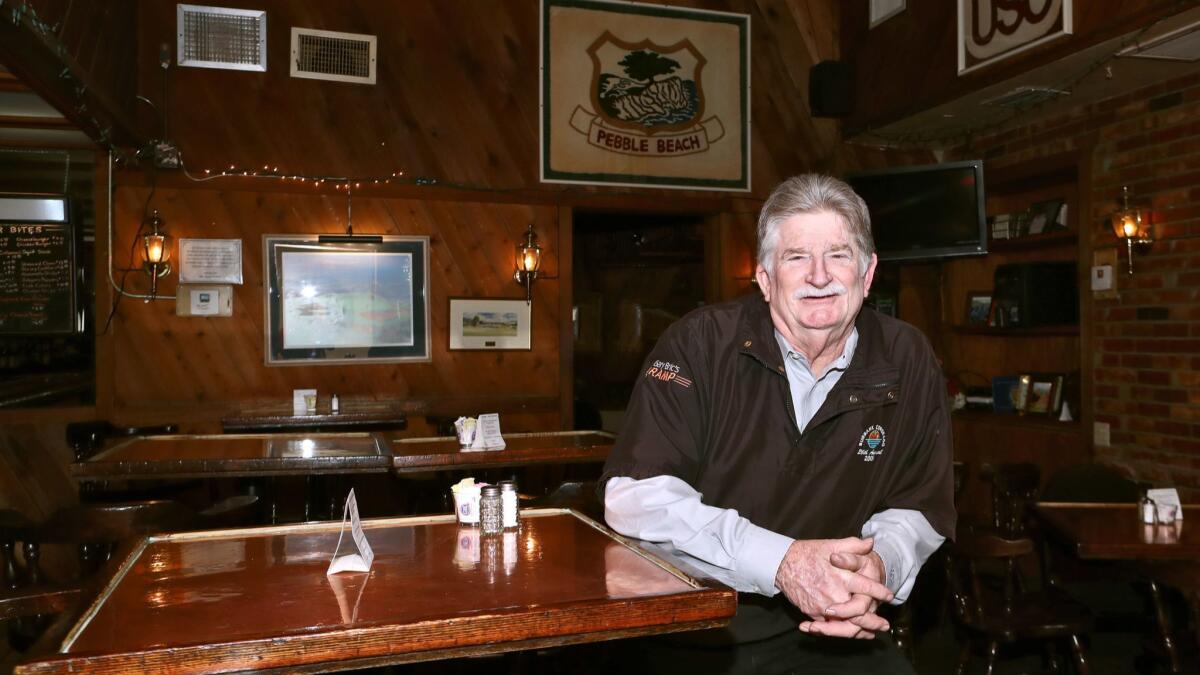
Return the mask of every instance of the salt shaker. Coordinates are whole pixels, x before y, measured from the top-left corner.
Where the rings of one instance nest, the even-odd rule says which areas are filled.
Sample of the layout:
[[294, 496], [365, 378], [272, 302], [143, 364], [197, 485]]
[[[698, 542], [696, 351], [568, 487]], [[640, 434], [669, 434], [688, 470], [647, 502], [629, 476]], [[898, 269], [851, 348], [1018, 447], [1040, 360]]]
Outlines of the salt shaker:
[[1155, 505], [1144, 490], [1139, 501], [1139, 509], [1141, 522], [1145, 524], [1154, 524], [1156, 520]]
[[503, 528], [502, 522], [501, 488], [496, 485], [487, 485], [482, 488], [480, 503], [480, 526], [483, 534], [493, 534], [500, 533]]
[[499, 485], [501, 490], [502, 526], [505, 529], [517, 528], [519, 524], [518, 495], [516, 480], [506, 480], [500, 482]]

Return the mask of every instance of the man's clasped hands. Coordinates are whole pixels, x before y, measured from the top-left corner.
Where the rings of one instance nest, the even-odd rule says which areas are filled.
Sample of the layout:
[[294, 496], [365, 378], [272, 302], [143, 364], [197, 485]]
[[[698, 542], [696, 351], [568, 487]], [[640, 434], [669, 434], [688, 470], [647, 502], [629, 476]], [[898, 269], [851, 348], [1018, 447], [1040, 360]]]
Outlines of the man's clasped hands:
[[777, 572], [776, 584], [792, 604], [813, 619], [799, 624], [801, 632], [844, 638], [873, 639], [876, 633], [889, 630], [889, 623], [874, 612], [880, 603], [891, 601], [894, 595], [884, 583], [885, 573], [882, 559], [873, 549], [873, 540], [849, 537], [841, 539], [796, 540], [790, 546]]

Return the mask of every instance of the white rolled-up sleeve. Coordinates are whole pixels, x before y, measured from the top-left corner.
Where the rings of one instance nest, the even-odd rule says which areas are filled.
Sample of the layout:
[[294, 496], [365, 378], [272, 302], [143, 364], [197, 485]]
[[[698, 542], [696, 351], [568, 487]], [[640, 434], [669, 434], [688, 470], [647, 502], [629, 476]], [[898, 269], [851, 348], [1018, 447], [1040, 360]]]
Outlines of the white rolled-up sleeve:
[[658, 543], [668, 543], [678, 550], [714, 566], [728, 571], [737, 589], [772, 596], [780, 591], [775, 585], [776, 573], [793, 539], [753, 524], [735, 510], [708, 506], [701, 501], [702, 495], [685, 482], [673, 476], [662, 475], [640, 480], [619, 476], [608, 480], [605, 491], [605, 516], [609, 525], [622, 535]]
[[862, 537], [874, 539], [874, 548], [884, 563], [886, 574], [886, 585], [896, 595], [891, 604], [900, 604], [907, 600], [922, 565], [943, 542], [944, 538], [935, 531], [920, 511], [905, 509], [888, 509], [871, 516], [862, 528]]

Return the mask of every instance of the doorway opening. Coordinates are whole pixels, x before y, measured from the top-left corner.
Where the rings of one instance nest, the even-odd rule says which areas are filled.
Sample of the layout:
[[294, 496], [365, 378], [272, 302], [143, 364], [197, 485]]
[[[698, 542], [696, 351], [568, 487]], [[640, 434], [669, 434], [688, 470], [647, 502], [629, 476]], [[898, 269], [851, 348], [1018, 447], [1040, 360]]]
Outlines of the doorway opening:
[[574, 321], [574, 387], [576, 428], [619, 431], [624, 412], [642, 363], [665, 329], [673, 322], [706, 302], [705, 251], [705, 216], [692, 214], [654, 214], [602, 211], [583, 211], [574, 213], [573, 255]]

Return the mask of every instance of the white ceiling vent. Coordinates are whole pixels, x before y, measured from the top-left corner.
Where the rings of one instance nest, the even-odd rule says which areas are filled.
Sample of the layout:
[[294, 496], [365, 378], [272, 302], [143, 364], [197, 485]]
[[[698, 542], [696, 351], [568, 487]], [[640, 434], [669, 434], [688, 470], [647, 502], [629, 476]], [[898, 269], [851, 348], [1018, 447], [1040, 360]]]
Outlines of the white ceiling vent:
[[376, 84], [376, 36], [319, 30], [293, 27], [291, 31], [291, 68], [290, 73], [293, 77], [368, 84]]
[[981, 105], [1021, 109], [1070, 95], [1069, 91], [1046, 87], [1030, 86], [1019, 86], [999, 96], [982, 101]]
[[266, 12], [261, 10], [247, 10], [218, 7], [177, 4], [177, 61], [180, 66], [202, 67], [266, 72]]

